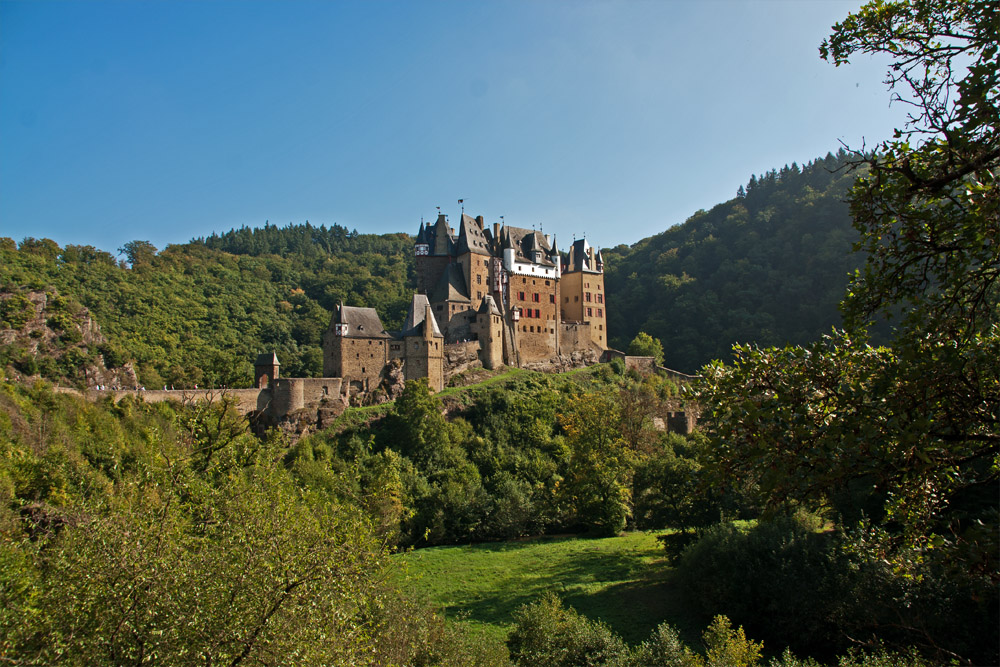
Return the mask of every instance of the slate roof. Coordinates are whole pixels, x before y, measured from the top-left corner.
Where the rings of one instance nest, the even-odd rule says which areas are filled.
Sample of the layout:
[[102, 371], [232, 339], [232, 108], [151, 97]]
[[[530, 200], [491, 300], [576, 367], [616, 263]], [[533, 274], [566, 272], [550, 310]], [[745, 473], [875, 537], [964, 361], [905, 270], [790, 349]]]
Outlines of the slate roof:
[[259, 354], [254, 363], [255, 366], [280, 366], [276, 353], [272, 351], [271, 353], [263, 353]]
[[447, 301], [469, 301], [470, 299], [463, 274], [460, 266], [456, 264], [449, 264], [447, 268], [443, 273], [439, 282], [435, 287], [429, 297], [431, 302], [436, 303]]
[[487, 313], [495, 315], [501, 315], [495, 301], [491, 295], [486, 295], [483, 299], [481, 304], [477, 312], [481, 314], [483, 313]]
[[[429, 302], [428, 298], [424, 295], [420, 294], [415, 294], [412, 299], [400, 337], [423, 336], [427, 322], [425, 316]], [[444, 337], [433, 314], [431, 312], [430, 323], [432, 330], [433, 337]]]
[[404, 332], [414, 328], [424, 319], [425, 306], [430, 303], [426, 295], [422, 294], [414, 294], [411, 301], [403, 327]]
[[[553, 249], [546, 240], [544, 234], [538, 231], [509, 226], [505, 226], [501, 235], [502, 239], [501, 244], [502, 248], [513, 248], [515, 252], [515, 260], [523, 262], [532, 262], [543, 266], [554, 267], [555, 263], [548, 258], [553, 254]], [[533, 260], [531, 253], [534, 249], [542, 251], [542, 257], [537, 261]]]
[[580, 271], [597, 272], [603, 271], [603, 262], [601, 257], [600, 250], [594, 249], [594, 254], [592, 260], [588, 251], [591, 248], [585, 239], [576, 240], [570, 247], [569, 258], [564, 272], [571, 273]]
[[451, 231], [448, 225], [444, 214], [439, 214], [438, 218], [433, 227], [428, 226], [425, 231], [425, 240], [430, 246], [430, 251], [432, 255], [449, 255], [453, 254], [454, 242], [451, 235]]
[[456, 254], [475, 253], [473, 254], [490, 255], [489, 251], [488, 242], [485, 233], [478, 220], [463, 213], [462, 216], [459, 235], [455, 250]]
[[348, 324], [347, 337], [352, 338], [390, 338], [389, 334], [385, 330], [375, 309], [371, 308], [345, 306], [340, 304], [335, 312], [333, 323]]

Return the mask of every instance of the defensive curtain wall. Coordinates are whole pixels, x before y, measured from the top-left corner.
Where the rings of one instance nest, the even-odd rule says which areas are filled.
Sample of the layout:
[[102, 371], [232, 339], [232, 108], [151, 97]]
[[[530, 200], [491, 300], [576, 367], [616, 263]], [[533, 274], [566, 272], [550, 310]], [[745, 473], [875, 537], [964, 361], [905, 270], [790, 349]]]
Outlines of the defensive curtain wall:
[[342, 378], [276, 378], [263, 388], [235, 389], [213, 389], [151, 390], [139, 389], [105, 390], [90, 389], [83, 391], [67, 388], [55, 388], [59, 393], [71, 393], [89, 398], [112, 396], [116, 402], [127, 396], [133, 396], [149, 403], [172, 401], [184, 404], [231, 400], [241, 414], [259, 413], [279, 418], [300, 410], [326, 403], [344, 404], [341, 395]]

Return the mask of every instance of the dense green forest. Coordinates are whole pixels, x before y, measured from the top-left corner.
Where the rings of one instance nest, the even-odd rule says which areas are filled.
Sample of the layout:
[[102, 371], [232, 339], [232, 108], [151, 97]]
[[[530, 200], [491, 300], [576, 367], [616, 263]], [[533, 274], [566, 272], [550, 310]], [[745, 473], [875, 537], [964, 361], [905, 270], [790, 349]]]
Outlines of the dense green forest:
[[730, 359], [733, 343], [755, 343], [763, 345], [802, 344], [842, 323], [837, 307], [847, 285], [848, 274], [861, 266], [864, 256], [850, 252], [858, 234], [852, 229], [846, 198], [857, 173], [849, 169], [845, 150], [799, 167], [797, 163], [750, 178], [746, 188], [740, 186], [737, 198], [692, 215], [686, 222], [630, 246], [623, 245], [602, 251], [606, 264], [606, 287], [613, 306], [608, 309], [612, 344], [620, 349], [641, 330], [663, 341], [666, 366], [691, 373], [713, 359]]
[[[252, 378], [252, 362], [258, 352], [276, 350], [287, 376], [319, 376], [322, 371], [321, 336], [329, 324], [331, 310], [339, 302], [378, 308], [386, 327], [401, 327], [409, 301], [412, 266], [412, 239], [405, 234], [363, 235], [338, 227], [314, 227], [308, 224], [238, 230], [158, 251], [147, 242], [133, 241], [121, 249], [125, 259], [120, 262], [105, 250], [71, 245], [61, 248], [51, 240], [24, 239], [17, 247], [11, 239], [0, 239], [0, 296], [47, 288], [88, 308], [109, 341], [116, 362], [135, 361], [140, 381], [150, 387], [207, 385], [248, 386]], [[26, 365], [23, 350], [0, 346], [0, 362]]]

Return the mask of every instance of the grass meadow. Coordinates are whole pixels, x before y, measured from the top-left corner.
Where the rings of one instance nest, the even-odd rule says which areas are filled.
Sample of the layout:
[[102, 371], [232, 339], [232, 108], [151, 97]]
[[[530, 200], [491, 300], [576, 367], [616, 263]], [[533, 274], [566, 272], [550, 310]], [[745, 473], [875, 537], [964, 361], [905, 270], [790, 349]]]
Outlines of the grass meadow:
[[565, 603], [590, 618], [602, 620], [629, 643], [641, 643], [659, 623], [666, 621], [678, 628], [684, 640], [696, 645], [706, 619], [690, 617], [685, 608], [680, 584], [655, 536], [664, 531], [634, 532], [611, 538], [543, 537], [508, 542], [426, 548], [398, 555], [404, 562], [405, 587], [420, 599], [428, 599], [442, 608], [447, 617], [486, 639], [503, 641], [513, 621], [513, 613], [522, 605], [533, 601], [547, 591], [555, 592]]

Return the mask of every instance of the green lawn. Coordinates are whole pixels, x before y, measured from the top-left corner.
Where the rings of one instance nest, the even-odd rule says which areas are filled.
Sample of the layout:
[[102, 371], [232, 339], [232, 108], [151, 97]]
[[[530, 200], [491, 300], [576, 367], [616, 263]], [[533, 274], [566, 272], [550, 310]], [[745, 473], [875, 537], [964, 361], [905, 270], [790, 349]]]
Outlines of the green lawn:
[[606, 538], [554, 537], [510, 542], [420, 549], [399, 556], [406, 564], [404, 586], [419, 598], [431, 600], [442, 608], [448, 618], [464, 624], [471, 632], [499, 640], [505, 637], [517, 608], [536, 599], [546, 591], [553, 591], [567, 604], [592, 619], [600, 619], [630, 643], [642, 642], [661, 621], [668, 621], [679, 629], [684, 639], [696, 645], [706, 620], [687, 615], [673, 569], [666, 563], [656, 538], [657, 532], [631, 532], [620, 537]]

